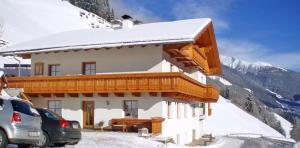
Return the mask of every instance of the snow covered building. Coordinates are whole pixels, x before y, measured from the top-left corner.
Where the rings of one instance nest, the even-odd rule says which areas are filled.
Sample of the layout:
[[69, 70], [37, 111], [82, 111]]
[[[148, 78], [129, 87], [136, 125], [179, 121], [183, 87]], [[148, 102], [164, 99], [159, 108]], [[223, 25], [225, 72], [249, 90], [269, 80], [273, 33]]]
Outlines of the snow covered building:
[[196, 19], [135, 25], [127, 21], [120, 29], [101, 29], [69, 31], [14, 45], [0, 50], [1, 54], [10, 55], [15, 54], [31, 60], [31, 77], [18, 77], [8, 78], [9, 88], [24, 88], [24, 92], [30, 97], [32, 102], [38, 107], [48, 108], [70, 120], [78, 120], [83, 128], [97, 128], [99, 122], [104, 121], [104, 126], [112, 125], [117, 127], [126, 124], [125, 130], [133, 130], [141, 125], [147, 125], [152, 133], [156, 134], [160, 133], [164, 136], [171, 136], [179, 144], [186, 144], [203, 134], [203, 123], [206, 116], [211, 113], [208, 103], [217, 102], [219, 95], [218, 89], [213, 86], [206, 84], [206, 77], [210, 75], [218, 75], [222, 72], [211, 18]]

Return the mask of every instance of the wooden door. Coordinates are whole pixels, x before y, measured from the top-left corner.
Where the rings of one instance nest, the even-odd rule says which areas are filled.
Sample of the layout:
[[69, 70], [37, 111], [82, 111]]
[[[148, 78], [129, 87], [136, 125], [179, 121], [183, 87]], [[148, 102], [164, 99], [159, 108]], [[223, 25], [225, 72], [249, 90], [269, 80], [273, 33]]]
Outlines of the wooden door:
[[83, 118], [83, 128], [94, 128], [94, 101], [84, 101], [82, 102]]

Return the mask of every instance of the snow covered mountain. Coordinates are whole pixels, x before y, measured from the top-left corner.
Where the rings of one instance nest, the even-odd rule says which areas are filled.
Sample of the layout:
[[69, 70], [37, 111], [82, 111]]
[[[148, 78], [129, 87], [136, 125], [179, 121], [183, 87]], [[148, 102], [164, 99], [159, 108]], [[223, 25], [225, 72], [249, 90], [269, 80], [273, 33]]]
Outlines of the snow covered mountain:
[[[288, 129], [289, 127], [281, 126], [284, 128], [281, 129], [270, 113], [275, 112], [294, 124], [296, 119], [300, 117], [300, 73], [274, 66], [264, 62], [258, 62], [252, 63], [238, 59], [233, 57], [221, 56], [221, 60], [223, 67], [223, 76], [219, 78], [211, 77], [212, 78], [208, 81], [217, 85], [220, 87], [222, 95], [232, 101], [233, 103], [262, 121], [276, 129], [282, 133], [284, 129]], [[287, 125], [285, 122], [281, 124]], [[275, 116], [278, 120], [278, 116]]]
[[233, 69], [235, 69], [243, 73], [247, 73], [248, 72], [256, 74], [258, 73], [258, 71], [265, 69], [272, 69], [272, 68], [276, 70], [287, 71], [286, 69], [274, 66], [268, 63], [260, 61], [253, 63], [252, 63], [245, 61], [241, 60], [237, 58], [225, 56], [222, 55], [221, 57], [221, 61], [223, 65], [227, 66]]
[[[0, 0], [0, 48], [14, 44], [30, 40], [56, 33], [73, 30], [95, 28], [110, 28], [111, 24], [99, 17], [94, 14], [74, 6], [69, 3], [69, 2], [61, 0]], [[10, 64], [17, 64], [18, 62], [11, 57], [0, 57], [0, 68], [3, 68], [3, 63]], [[30, 63], [30, 60], [22, 60], [22, 64]]]

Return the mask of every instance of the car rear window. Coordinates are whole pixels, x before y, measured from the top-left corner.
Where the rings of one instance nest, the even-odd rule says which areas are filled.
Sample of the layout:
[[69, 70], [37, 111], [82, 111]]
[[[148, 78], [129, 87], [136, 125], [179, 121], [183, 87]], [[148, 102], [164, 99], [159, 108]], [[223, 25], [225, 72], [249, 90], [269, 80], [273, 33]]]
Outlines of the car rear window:
[[60, 120], [62, 117], [51, 111], [45, 110], [44, 109], [43, 113], [47, 118], [56, 120]]
[[30, 106], [31, 105], [27, 103], [22, 101], [12, 100], [12, 102], [11, 100], [12, 104], [14, 111], [15, 111], [28, 115], [33, 116], [38, 115], [37, 111], [33, 111], [35, 110], [34, 108]]

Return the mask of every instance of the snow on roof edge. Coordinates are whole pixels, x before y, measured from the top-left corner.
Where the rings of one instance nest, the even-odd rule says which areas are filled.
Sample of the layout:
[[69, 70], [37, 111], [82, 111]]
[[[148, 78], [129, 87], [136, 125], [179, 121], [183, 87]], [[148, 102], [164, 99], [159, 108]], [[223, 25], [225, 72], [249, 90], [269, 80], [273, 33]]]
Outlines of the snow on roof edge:
[[194, 39], [190, 38], [185, 38], [187, 39], [182, 38], [184, 39], [177, 39], [161, 40], [143, 41], [126, 42], [114, 43], [110, 43], [96, 44], [86, 45], [62, 46], [47, 48], [42, 48], [25, 50], [13, 51], [6, 51], [2, 52], [0, 49], [0, 55], [4, 55], [9, 56], [7, 55], [22, 54], [27, 53], [46, 52], [53, 51], [72, 50], [80, 50], [96, 48], [109, 48], [126, 46], [137, 45], [143, 45], [148, 44], [146, 45], [155, 44], [161, 44], [180, 43], [190, 43], [194, 41]]

